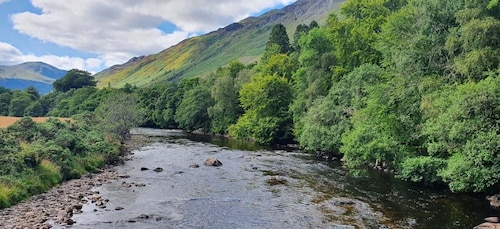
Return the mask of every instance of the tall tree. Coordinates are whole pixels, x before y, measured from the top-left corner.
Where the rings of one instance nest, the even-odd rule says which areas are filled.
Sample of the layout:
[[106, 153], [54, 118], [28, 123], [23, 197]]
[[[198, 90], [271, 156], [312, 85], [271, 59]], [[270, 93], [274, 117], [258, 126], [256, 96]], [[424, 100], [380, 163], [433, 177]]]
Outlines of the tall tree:
[[279, 54], [286, 54], [292, 51], [290, 44], [288, 35], [285, 26], [282, 24], [276, 24], [272, 29], [269, 39], [266, 45], [265, 54], [264, 52], [263, 60], [264, 62], [268, 60], [272, 55]]
[[53, 84], [55, 90], [58, 91], [65, 92], [71, 90], [69, 89], [74, 89], [81, 88], [87, 86], [94, 86], [96, 85], [96, 81], [95, 81], [93, 76], [89, 72], [81, 70], [76, 69], [72, 69], [64, 76], [60, 79], [56, 80]]

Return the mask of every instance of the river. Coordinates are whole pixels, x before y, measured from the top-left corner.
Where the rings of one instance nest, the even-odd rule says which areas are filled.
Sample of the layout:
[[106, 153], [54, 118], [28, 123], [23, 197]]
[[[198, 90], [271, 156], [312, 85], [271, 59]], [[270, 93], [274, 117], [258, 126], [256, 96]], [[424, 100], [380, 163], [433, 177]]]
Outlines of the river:
[[[438, 191], [395, 179], [391, 176], [377, 171], [368, 171], [361, 176], [352, 174], [339, 163], [325, 161], [300, 151], [271, 149], [257, 146], [251, 143], [214, 137], [186, 134], [178, 131], [139, 128], [132, 131], [134, 135], [148, 136], [148, 144], [133, 152], [132, 160], [117, 168], [118, 172], [131, 176], [97, 188], [101, 195], [110, 200], [105, 210], [90, 204], [84, 206], [83, 213], [73, 216], [77, 223], [71, 228], [289, 228], [470, 228], [481, 223], [485, 217], [500, 214], [498, 210], [489, 207], [483, 196], [475, 196]], [[210, 157], [215, 157], [224, 164], [220, 167], [203, 166], [203, 161]], [[192, 164], [199, 164], [200, 168], [191, 168]], [[155, 172], [154, 168], [163, 168], [161, 172]]]

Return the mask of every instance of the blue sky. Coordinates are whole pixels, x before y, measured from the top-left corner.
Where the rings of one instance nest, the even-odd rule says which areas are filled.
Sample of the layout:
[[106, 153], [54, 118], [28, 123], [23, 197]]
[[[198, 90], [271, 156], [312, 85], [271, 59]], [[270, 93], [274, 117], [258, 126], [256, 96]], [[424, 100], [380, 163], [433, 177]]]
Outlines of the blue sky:
[[140, 1], [132, 0], [108, 1], [92, 0], [0, 0], [0, 65], [12, 65], [30, 61], [42, 61], [62, 69], [68, 70], [74, 68], [86, 70], [94, 73], [113, 65], [123, 63], [135, 56], [153, 54], [176, 44], [186, 38], [212, 31], [224, 26], [252, 15], [259, 15], [268, 10], [275, 8], [280, 8], [291, 3], [296, 0], [169, 0], [144, 0]]

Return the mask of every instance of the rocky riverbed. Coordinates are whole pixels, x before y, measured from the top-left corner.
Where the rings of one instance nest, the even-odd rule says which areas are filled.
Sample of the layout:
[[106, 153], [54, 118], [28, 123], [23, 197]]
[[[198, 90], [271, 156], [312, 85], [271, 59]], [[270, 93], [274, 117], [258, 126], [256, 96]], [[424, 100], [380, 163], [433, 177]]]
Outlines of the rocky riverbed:
[[[11, 229], [40, 229], [59, 228], [69, 226], [76, 223], [73, 219], [73, 215], [81, 213], [84, 205], [89, 204], [95, 204], [96, 208], [104, 209], [109, 200], [104, 197], [97, 191], [92, 191], [97, 187], [108, 184], [121, 178], [127, 178], [127, 175], [122, 175], [118, 174], [113, 166], [109, 166], [94, 174], [88, 174], [79, 179], [67, 181], [57, 186], [42, 194], [34, 196], [25, 201], [6, 209], [0, 209], [0, 228]], [[140, 148], [148, 143], [147, 139], [141, 136], [137, 136], [127, 142], [125, 146], [129, 151]], [[131, 153], [123, 156], [120, 160], [125, 161], [130, 160]]]
[[119, 179], [120, 175], [112, 168], [107, 168], [96, 174], [88, 174], [80, 179], [71, 180], [63, 183], [58, 186], [51, 189], [45, 193], [31, 197], [29, 200], [20, 203], [7, 209], [0, 210], [0, 228], [13, 229], [47, 229], [56, 226], [67, 226], [75, 223], [72, 218], [73, 214], [81, 213], [83, 205], [89, 203], [93, 203], [97, 205], [104, 206], [106, 199], [99, 195], [99, 193], [91, 189]]

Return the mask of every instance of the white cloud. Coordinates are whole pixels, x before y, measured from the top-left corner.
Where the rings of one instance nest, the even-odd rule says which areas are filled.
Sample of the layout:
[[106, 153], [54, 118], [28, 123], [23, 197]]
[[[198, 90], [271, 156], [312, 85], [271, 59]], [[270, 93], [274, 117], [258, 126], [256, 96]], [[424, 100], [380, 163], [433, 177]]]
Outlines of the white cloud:
[[11, 0], [0, 0], [0, 5], [9, 1]]
[[103, 65], [104, 61], [99, 58], [91, 58], [85, 59], [77, 57], [62, 56], [48, 55], [37, 56], [33, 54], [23, 54], [20, 50], [13, 46], [7, 43], [0, 42], [0, 65], [12, 65], [19, 64], [25, 62], [31, 62], [40, 61], [54, 66], [61, 69], [68, 70], [76, 68], [77, 69], [85, 69], [91, 71], [93, 69], [97, 69]]
[[[281, 4], [289, 4], [295, 0], [219, 0], [215, 1], [197, 0], [146, 0], [140, 1], [132, 0], [110, 1], [95, 0], [69, 1], [45, 0], [32, 0], [31, 2], [34, 7], [41, 9], [41, 14], [26, 12], [11, 15], [15, 30], [40, 40], [83, 51], [93, 53], [103, 58], [106, 67], [127, 61], [130, 57], [156, 53], [175, 44], [193, 34], [208, 32], [244, 18], [265, 9]], [[170, 34], [166, 34], [157, 28], [161, 23], [170, 23], [176, 26], [177, 30]]]

